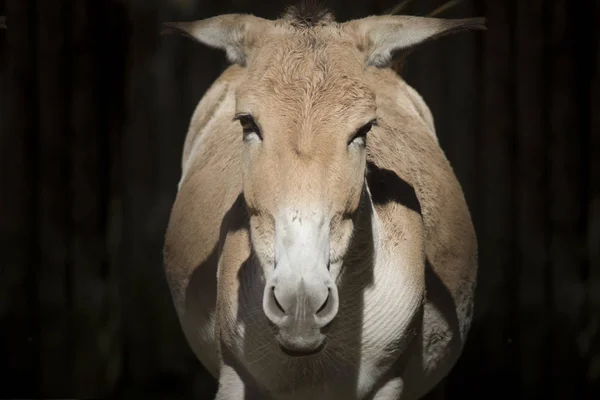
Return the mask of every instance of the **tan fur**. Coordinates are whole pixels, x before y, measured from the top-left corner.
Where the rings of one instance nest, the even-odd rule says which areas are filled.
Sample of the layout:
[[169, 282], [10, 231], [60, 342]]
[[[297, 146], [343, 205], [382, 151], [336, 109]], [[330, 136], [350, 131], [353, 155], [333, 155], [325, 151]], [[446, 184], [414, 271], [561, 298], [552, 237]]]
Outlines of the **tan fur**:
[[[436, 138], [432, 115], [420, 96], [391, 70], [365, 65], [370, 42], [353, 23], [346, 24], [324, 23], [306, 27], [280, 20], [254, 34], [251, 47], [237, 59], [245, 61], [228, 68], [207, 91], [194, 113], [183, 151], [182, 178], [165, 240], [165, 267], [174, 302], [188, 341], [195, 353], [212, 374], [223, 381], [224, 364], [236, 366], [246, 385], [281, 399], [302, 396], [309, 383], [326, 386], [334, 380], [336, 367], [347, 377], [354, 361], [374, 365], [389, 357], [389, 379], [397, 375], [403, 382], [403, 399], [423, 395], [448, 372], [460, 354], [469, 328], [477, 265], [476, 237], [462, 190]], [[332, 325], [328, 351], [313, 360], [290, 360], [271, 345], [273, 332], [265, 318], [255, 292], [264, 284], [265, 265], [272, 261], [273, 214], [284, 204], [315, 204], [331, 213], [331, 256], [345, 266], [339, 278], [340, 310]], [[398, 289], [404, 297], [389, 321], [402, 321], [393, 344], [369, 327], [369, 320], [380, 318], [369, 314], [368, 307], [356, 316], [365, 292], [375, 305], [379, 298], [392, 299]], [[387, 169], [414, 189], [420, 210], [397, 201], [383, 201], [397, 192], [389, 180], [376, 190], [365, 191], [365, 168], [369, 168], [367, 179]], [[261, 145], [243, 143], [240, 123], [231, 120], [237, 112], [251, 112], [263, 132]], [[387, 391], [397, 393], [398, 381], [392, 380], [377, 393], [374, 387], [349, 386], [333, 398], [385, 398]], [[366, 152], [348, 156], [347, 142], [358, 128], [376, 116], [378, 124], [368, 133]], [[376, 254], [378, 260], [397, 260], [397, 269], [369, 272], [367, 261]], [[348, 332], [363, 329], [363, 338], [353, 342]], [[381, 231], [370, 232], [372, 217]], [[262, 364], [260, 370], [251, 369], [256, 361]], [[383, 242], [373, 248], [368, 245], [379, 239]], [[282, 372], [281, 361], [290, 369]]]

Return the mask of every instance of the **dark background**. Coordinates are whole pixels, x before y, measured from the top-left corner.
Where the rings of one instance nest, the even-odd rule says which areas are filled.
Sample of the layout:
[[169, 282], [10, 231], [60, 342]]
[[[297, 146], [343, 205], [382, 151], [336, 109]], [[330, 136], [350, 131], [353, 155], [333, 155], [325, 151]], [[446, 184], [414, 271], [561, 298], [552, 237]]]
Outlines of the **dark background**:
[[[157, 23], [169, 20], [191, 20], [228, 12], [251, 12], [274, 19], [289, 1], [211, 0], [0, 0], [0, 14], [7, 15], [9, 29], [0, 32], [0, 397], [91, 398], [210, 399], [216, 386], [189, 350], [180, 329], [163, 275], [161, 251], [166, 224], [178, 182], [183, 141], [191, 114], [200, 97], [226, 65], [225, 56], [182, 37], [159, 37]], [[422, 94], [432, 109], [441, 143], [465, 191], [480, 241], [480, 270], [475, 319], [465, 351], [445, 386], [446, 398], [600, 399], [600, 149], [599, 2], [580, 0], [466, 0], [440, 15], [446, 17], [487, 16], [488, 32], [462, 33], [424, 45], [412, 54], [402, 75]], [[341, 21], [387, 11], [399, 0], [332, 0], [327, 3]], [[447, 0], [414, 0], [404, 12], [425, 15]]]

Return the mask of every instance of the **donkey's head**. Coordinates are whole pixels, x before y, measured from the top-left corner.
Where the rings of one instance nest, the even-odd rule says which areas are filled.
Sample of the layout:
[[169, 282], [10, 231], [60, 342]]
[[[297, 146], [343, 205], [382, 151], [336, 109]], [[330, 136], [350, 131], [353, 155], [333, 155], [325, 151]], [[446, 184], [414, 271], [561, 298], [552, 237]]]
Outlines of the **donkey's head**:
[[279, 344], [288, 353], [313, 353], [324, 347], [325, 337], [322, 331], [337, 315], [339, 301], [336, 283], [354, 231], [355, 218], [365, 189], [366, 145], [369, 130], [377, 129], [377, 111], [375, 95], [364, 78], [372, 69], [389, 67], [395, 53], [431, 38], [465, 28], [482, 27], [482, 19], [449, 20], [403, 16], [376, 16], [337, 24], [329, 13], [320, 11], [304, 16], [293, 9], [275, 22], [250, 15], [230, 14], [188, 23], [170, 23], [166, 25], [209, 46], [224, 49], [230, 61], [246, 68], [246, 80], [237, 87], [235, 115], [230, 116], [240, 124], [240, 138], [243, 142], [243, 192], [250, 218], [252, 246], [263, 270], [266, 283], [263, 300], [264, 314], [277, 327]]

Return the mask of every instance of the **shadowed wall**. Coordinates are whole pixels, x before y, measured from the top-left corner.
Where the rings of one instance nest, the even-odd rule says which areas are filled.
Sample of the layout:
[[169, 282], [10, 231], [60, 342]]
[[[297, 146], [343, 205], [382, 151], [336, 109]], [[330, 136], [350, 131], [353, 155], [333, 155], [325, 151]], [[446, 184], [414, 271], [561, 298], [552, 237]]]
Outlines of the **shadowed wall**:
[[[159, 37], [159, 21], [196, 19], [232, 12], [250, 12], [273, 19], [291, 1], [209, 0], [128, 0], [82, 1], [0, 0], [0, 15], [7, 15], [8, 30], [0, 30], [0, 252], [0, 397], [168, 398], [172, 399], [211, 398], [216, 386], [191, 353], [177, 322], [162, 269], [162, 241], [180, 173], [180, 158], [189, 119], [201, 95], [227, 65], [223, 54], [177, 36]], [[487, 33], [460, 33], [422, 46], [410, 56], [402, 74], [422, 94], [432, 110], [441, 143], [465, 191], [479, 238], [480, 270], [474, 322], [463, 356], [440, 392], [448, 397], [592, 399], [600, 396], [600, 94], [598, 51], [600, 5], [590, 0], [466, 0], [440, 15], [446, 17], [487, 16]], [[398, 3], [392, 0], [333, 0], [326, 2], [341, 21], [384, 12]], [[443, 4], [444, 0], [413, 0], [403, 12], [423, 16]]]

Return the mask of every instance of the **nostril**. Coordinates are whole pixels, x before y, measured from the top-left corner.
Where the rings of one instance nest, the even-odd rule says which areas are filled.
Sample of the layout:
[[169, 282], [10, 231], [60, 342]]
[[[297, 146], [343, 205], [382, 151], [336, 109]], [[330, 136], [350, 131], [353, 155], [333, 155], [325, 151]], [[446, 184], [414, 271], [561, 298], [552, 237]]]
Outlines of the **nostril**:
[[326, 298], [324, 302], [321, 306], [317, 311], [316, 314], [318, 314], [322, 311], [324, 310], [328, 303], [330, 297], [331, 291], [330, 287], [329, 289], [328, 287], [328, 293]]
[[279, 302], [275, 294], [275, 287], [272, 287], [272, 295], [275, 303], [278, 308], [281, 312], [285, 314], [286, 313], [285, 311]]

